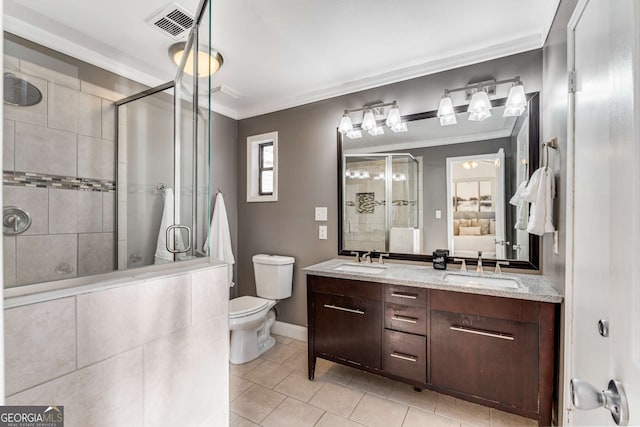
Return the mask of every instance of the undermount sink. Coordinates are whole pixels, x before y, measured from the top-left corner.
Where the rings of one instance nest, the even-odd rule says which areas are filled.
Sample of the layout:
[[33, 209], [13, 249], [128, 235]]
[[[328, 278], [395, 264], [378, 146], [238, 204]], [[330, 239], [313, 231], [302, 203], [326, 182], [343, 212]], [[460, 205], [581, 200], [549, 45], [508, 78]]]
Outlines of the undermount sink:
[[492, 277], [482, 276], [468, 275], [449, 273], [444, 276], [443, 280], [448, 283], [465, 286], [483, 287], [488, 288], [505, 289], [520, 289], [522, 286], [517, 280], [509, 278]]
[[383, 265], [373, 265], [350, 263], [345, 263], [333, 268], [333, 270], [338, 271], [369, 274], [380, 274], [385, 271], [386, 271], [387, 267]]

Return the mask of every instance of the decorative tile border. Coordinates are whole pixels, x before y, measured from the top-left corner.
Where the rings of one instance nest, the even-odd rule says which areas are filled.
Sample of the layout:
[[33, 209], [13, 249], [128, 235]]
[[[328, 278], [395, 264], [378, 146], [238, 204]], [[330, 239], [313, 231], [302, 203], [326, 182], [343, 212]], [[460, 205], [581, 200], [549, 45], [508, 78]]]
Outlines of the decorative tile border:
[[11, 171], [3, 171], [3, 185], [29, 187], [46, 188], [65, 189], [85, 191], [108, 192], [115, 192], [116, 188], [115, 181], [85, 178], [60, 176], [36, 173]]
[[[392, 206], [416, 206], [416, 201], [412, 200], [392, 200]], [[383, 200], [375, 200], [371, 202], [374, 206], [385, 206], [387, 201]], [[345, 201], [345, 206], [352, 207], [356, 206], [356, 202], [352, 201]], [[356, 193], [356, 195], [361, 194], [369, 194], [367, 193]], [[361, 203], [359, 199], [358, 203]], [[363, 212], [358, 212], [361, 213]]]

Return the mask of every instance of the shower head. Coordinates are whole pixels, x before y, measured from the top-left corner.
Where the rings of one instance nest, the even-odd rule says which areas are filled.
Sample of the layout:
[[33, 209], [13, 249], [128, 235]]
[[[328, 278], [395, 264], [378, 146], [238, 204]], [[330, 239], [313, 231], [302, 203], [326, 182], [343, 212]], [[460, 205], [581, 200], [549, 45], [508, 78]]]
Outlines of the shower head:
[[21, 78], [17, 77], [13, 74], [5, 71], [4, 76], [4, 92], [3, 99], [5, 104], [16, 106], [32, 106], [38, 104], [42, 99], [42, 94], [38, 88], [29, 82]]

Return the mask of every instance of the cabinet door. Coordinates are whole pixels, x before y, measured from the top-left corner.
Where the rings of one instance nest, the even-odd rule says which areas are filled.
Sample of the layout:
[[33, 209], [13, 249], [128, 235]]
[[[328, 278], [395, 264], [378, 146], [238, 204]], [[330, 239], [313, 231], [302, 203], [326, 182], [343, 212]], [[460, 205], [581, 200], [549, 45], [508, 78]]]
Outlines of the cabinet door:
[[538, 328], [536, 324], [472, 315], [431, 310], [431, 377], [431, 383], [437, 386], [534, 411], [538, 411]]
[[381, 303], [358, 297], [353, 297], [316, 293], [314, 297], [314, 333], [316, 355], [322, 353], [380, 370], [381, 365], [382, 333], [382, 310]]

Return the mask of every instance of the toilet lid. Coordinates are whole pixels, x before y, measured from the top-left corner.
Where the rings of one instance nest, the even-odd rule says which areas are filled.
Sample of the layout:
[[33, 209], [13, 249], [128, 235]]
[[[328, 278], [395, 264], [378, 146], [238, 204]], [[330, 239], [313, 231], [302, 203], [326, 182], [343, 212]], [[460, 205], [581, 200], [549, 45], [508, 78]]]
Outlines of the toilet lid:
[[260, 311], [266, 307], [269, 303], [269, 300], [261, 298], [250, 296], [242, 296], [237, 298], [230, 300], [229, 305], [229, 314], [230, 318], [249, 316], [250, 315]]

